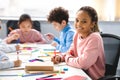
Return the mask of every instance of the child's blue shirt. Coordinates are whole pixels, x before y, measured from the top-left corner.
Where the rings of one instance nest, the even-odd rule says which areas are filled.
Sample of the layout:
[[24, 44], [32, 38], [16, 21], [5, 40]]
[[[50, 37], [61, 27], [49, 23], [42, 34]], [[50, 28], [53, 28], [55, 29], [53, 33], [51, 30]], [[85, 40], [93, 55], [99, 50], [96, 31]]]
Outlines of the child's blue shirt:
[[69, 24], [68, 23], [60, 33], [60, 38], [56, 38], [55, 36], [54, 41], [56, 41], [58, 44], [56, 47], [57, 50], [63, 53], [67, 51], [70, 47], [70, 46], [73, 41], [73, 37], [75, 32], [71, 25]]

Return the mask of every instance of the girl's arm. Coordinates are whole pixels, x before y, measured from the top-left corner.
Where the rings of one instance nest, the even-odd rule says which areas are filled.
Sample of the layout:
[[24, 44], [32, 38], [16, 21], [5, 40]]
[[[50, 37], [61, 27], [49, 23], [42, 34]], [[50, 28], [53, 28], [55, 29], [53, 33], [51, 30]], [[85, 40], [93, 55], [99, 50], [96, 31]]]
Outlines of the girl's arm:
[[14, 40], [18, 40], [20, 36], [17, 32], [17, 30], [15, 30], [9, 33], [11, 34], [7, 35], [9, 36], [7, 37], [3, 40], [7, 43], [10, 43]]
[[[101, 42], [100, 44], [99, 40], [95, 39], [91, 39], [93, 40], [89, 41], [88, 45], [86, 46], [84, 51], [83, 51], [82, 55], [79, 56], [79, 55], [76, 57], [70, 54], [66, 54], [65, 58], [65, 62], [69, 65], [74, 67], [81, 68], [86, 70], [87, 69], [94, 64], [95, 64], [96, 60], [97, 61], [99, 54], [99, 52], [102, 52], [98, 50], [101, 50], [97, 48], [99, 48], [100, 45], [101, 47]], [[79, 50], [79, 47], [77, 47], [77, 50]]]
[[43, 36], [40, 32], [36, 31], [36, 37], [37, 41], [35, 42], [42, 44], [46, 44], [47, 42]]
[[5, 43], [1, 44], [0, 45], [0, 51], [7, 52], [5, 53], [12, 52], [16, 51], [16, 45], [9, 45]]
[[14, 67], [14, 62], [12, 61], [7, 60], [3, 61], [0, 61], [0, 69], [3, 69], [10, 68]]

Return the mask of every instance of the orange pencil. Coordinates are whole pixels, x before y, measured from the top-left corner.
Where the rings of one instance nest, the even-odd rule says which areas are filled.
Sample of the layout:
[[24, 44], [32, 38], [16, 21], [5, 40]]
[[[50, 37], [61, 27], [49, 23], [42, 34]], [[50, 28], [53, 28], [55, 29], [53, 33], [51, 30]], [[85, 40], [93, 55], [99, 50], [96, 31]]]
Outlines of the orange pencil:
[[56, 56], [56, 49], [54, 49], [54, 56]]

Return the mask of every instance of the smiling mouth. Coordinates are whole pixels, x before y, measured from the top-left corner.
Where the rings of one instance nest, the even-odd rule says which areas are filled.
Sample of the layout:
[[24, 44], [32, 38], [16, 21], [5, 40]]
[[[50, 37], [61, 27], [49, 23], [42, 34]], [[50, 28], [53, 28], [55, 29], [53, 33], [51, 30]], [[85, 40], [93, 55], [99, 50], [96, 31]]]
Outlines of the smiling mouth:
[[82, 30], [84, 28], [80, 27], [76, 27], [76, 29]]

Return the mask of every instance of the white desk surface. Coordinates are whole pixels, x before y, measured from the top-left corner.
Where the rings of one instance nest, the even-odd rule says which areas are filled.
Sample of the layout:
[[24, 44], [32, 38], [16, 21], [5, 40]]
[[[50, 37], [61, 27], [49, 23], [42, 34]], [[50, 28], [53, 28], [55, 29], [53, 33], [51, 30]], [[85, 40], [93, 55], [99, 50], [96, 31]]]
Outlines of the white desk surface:
[[[83, 70], [75, 68], [68, 66], [64, 63], [59, 63], [61, 64], [54, 65], [54, 69], [57, 70], [63, 70], [64, 68], [68, 68], [68, 71], [65, 71], [65, 74], [57, 73], [57, 75], [53, 77], [65, 78], [73, 75], [79, 75], [87, 77], [87, 79], [85, 80], [92, 80]], [[10, 76], [12, 77], [8, 76], [9, 77], [5, 76], [7, 77], [0, 77], [0, 80], [35, 80], [36, 78], [43, 77], [49, 74], [44, 74], [46, 75], [39, 75], [26, 77], [18, 76]], [[14, 74], [19, 74], [17, 75], [22, 74], [26, 74], [24, 70], [12, 70], [6, 69], [4, 70], [0, 70], [0, 75], [4, 75], [7, 74], [5, 75]], [[30, 59], [31, 55], [25, 55], [21, 54], [19, 55], [20, 59], [24, 62], [23, 63], [21, 67], [24, 67], [27, 61]], [[8, 54], [8, 56], [9, 56], [11, 60], [15, 60], [17, 58], [16, 54]]]

